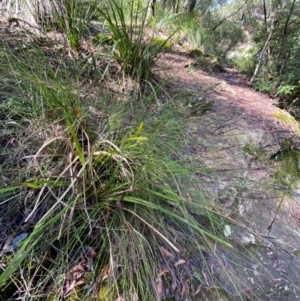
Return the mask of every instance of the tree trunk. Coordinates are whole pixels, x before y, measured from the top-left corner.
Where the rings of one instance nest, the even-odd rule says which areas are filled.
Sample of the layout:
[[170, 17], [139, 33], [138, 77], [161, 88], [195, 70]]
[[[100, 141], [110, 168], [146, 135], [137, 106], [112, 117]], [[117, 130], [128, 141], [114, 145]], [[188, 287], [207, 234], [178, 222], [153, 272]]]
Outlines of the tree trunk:
[[290, 19], [293, 13], [294, 6], [295, 2], [295, 0], [293, 0], [289, 13], [288, 17], [287, 17], [283, 31], [282, 38], [281, 48], [279, 58], [281, 62], [280, 71], [279, 73], [280, 77], [282, 76], [286, 61], [286, 56], [287, 58], [286, 51], [286, 42], [288, 35], [288, 28]]
[[196, 4], [196, 0], [186, 0], [183, 6], [183, 11], [186, 13], [191, 13], [194, 9]]
[[265, 0], [263, 0], [263, 4], [264, 18], [264, 24], [267, 29], [267, 12]]
[[260, 68], [261, 64], [262, 63], [264, 59], [263, 58], [265, 55], [269, 46], [270, 41], [273, 35], [274, 31], [276, 27], [277, 19], [277, 15], [275, 15], [273, 19], [270, 32], [262, 50], [261, 51], [259, 55], [259, 59], [252, 77], [250, 81], [251, 83], [252, 84], [257, 75]]
[[148, 3], [147, 11], [146, 20], [147, 24], [148, 22], [150, 17], [153, 16], [154, 18], [155, 14], [155, 6], [156, 0], [149, 0]]

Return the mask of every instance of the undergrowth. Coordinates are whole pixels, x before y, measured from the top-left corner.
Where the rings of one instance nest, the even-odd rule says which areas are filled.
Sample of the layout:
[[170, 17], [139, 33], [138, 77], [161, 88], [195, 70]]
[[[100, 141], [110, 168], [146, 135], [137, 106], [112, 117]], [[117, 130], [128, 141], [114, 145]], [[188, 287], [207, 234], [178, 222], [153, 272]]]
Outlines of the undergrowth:
[[[184, 287], [179, 277], [173, 280], [172, 285], [162, 277], [161, 271], [168, 266], [170, 271], [173, 264], [195, 253], [203, 254], [202, 249], [210, 247], [215, 242], [230, 247], [219, 235], [217, 214], [207, 209], [206, 200], [198, 194], [199, 187], [191, 182], [192, 169], [188, 167], [188, 161], [180, 154], [183, 148], [177, 146], [184, 132], [178, 121], [176, 110], [170, 103], [167, 110], [161, 108], [154, 114], [148, 113], [153, 104], [132, 99], [131, 103], [119, 102], [100, 93], [97, 98], [81, 99], [79, 77], [72, 73], [79, 68], [69, 68], [61, 59], [51, 58], [38, 48], [29, 47], [14, 54], [9, 48], [3, 48], [0, 54], [1, 84], [2, 88], [1, 117], [3, 150], [1, 154], [3, 181], [0, 206], [5, 214], [1, 222], [6, 225], [3, 233], [5, 245], [2, 252], [0, 284], [4, 298], [34, 300], [38, 294], [45, 300], [59, 300], [68, 298], [114, 300], [119, 297], [128, 300], [156, 300], [164, 297], [173, 284], [173, 296], [182, 294]], [[208, 270], [203, 256], [202, 268]], [[105, 292], [109, 286], [109, 296]], [[58, 69], [53, 68], [58, 63]]]
[[134, 0], [130, 2], [131, 5], [129, 13], [129, 18], [130, 22], [126, 24], [126, 16], [124, 13], [122, 5], [114, 0], [110, 2], [110, 10], [105, 10], [95, 6], [95, 8], [106, 22], [111, 34], [112, 41], [114, 42], [115, 48], [113, 55], [114, 57], [121, 67], [123, 72], [138, 81], [148, 81], [152, 66], [160, 54], [166, 50], [165, 45], [172, 36], [158, 43], [146, 43], [145, 38], [147, 17], [145, 13], [140, 16], [140, 12], [145, 9], [140, 2], [136, 8]]
[[[0, 84], [1, 90], [0, 117], [1, 133], [0, 206], [3, 213], [1, 217], [1, 264], [0, 287], [2, 300], [159, 300], [165, 299], [180, 300], [197, 294], [205, 287], [209, 289], [217, 284], [212, 272], [214, 263], [240, 299], [244, 298], [241, 288], [246, 287], [245, 283], [237, 282], [231, 270], [227, 268], [227, 257], [235, 265], [236, 251], [224, 236], [223, 229], [227, 216], [203, 192], [191, 159], [185, 144], [186, 128], [173, 102], [167, 101], [158, 106], [152, 100], [159, 96], [160, 88], [149, 85], [153, 89], [124, 96], [126, 91], [116, 92], [109, 86], [113, 81], [123, 84], [128, 76], [137, 83], [149, 81], [151, 69], [161, 52], [170, 50], [169, 38], [163, 40], [153, 36], [149, 44], [145, 38], [146, 18], [141, 2], [130, 1], [129, 9], [122, 10], [122, 2], [111, 1], [102, 6], [90, 5], [87, 14], [82, 14], [83, 1], [62, 2], [63, 10], [53, 10], [70, 47], [59, 51], [47, 44], [39, 47], [31, 41], [14, 46], [2, 43], [0, 53]], [[108, 40], [101, 39], [93, 54], [84, 52], [84, 59], [79, 55], [86, 26], [94, 12], [101, 16], [110, 45], [103, 45]], [[120, 66], [121, 72], [112, 71], [115, 62]], [[202, 32], [195, 42], [199, 47], [202, 42]], [[217, 298], [222, 299], [222, 293], [217, 293]], [[228, 218], [229, 222], [235, 223], [234, 219]]]

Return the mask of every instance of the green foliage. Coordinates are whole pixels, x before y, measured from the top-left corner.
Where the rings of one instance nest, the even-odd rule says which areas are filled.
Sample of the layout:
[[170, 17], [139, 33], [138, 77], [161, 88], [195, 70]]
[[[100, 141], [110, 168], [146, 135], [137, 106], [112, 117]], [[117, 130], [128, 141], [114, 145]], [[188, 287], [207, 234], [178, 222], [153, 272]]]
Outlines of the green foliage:
[[189, 18], [188, 20], [184, 20], [183, 22], [187, 22], [184, 26], [184, 28], [182, 28], [183, 32], [186, 32], [186, 35], [188, 43], [194, 48], [203, 48], [206, 35], [204, 28], [201, 26], [199, 26], [199, 24], [196, 18], [192, 18], [191, 16], [187, 17]]
[[237, 44], [239, 42], [243, 40], [244, 36], [243, 30], [234, 22], [228, 19], [226, 20], [222, 20], [223, 17], [216, 12], [205, 14], [202, 21], [202, 27], [205, 28], [206, 35], [203, 43], [206, 51], [213, 53], [220, 56], [226, 56], [228, 52], [234, 48]]
[[142, 19], [140, 21], [140, 12], [143, 7], [138, 5], [135, 9], [136, 1], [131, 0], [131, 5], [130, 24], [126, 24], [126, 18], [123, 9], [123, 7], [114, 0], [110, 1], [110, 10], [105, 10], [98, 8], [96, 8], [105, 21], [106, 20], [111, 33], [111, 37], [115, 44], [114, 57], [121, 67], [124, 73], [129, 75], [136, 80], [147, 80], [150, 74], [151, 68], [160, 53], [163, 52], [170, 37], [158, 45], [154, 43], [147, 44], [144, 39], [146, 27], [146, 15], [145, 10], [142, 15]]
[[264, 45], [264, 43], [268, 33], [266, 27], [261, 23], [260, 23], [256, 25], [256, 29], [254, 33], [253, 32], [253, 37], [252, 39], [255, 44], [256, 44], [258, 49], [262, 49]]
[[166, 39], [159, 37], [152, 37], [150, 40], [150, 44], [154, 45], [155, 47], [155, 44], [157, 48], [162, 48], [162, 51], [171, 51], [172, 49], [172, 44], [169, 39], [167, 42]]
[[174, 31], [174, 20], [175, 22], [177, 16], [170, 10], [164, 10], [162, 7], [162, 2], [160, 1], [155, 3], [155, 16], [151, 15], [147, 21], [148, 21], [148, 26], [153, 30], [157, 32], [164, 31], [162, 32]]
[[[9, 49], [0, 49], [0, 86], [5, 97], [0, 107], [4, 119], [2, 133], [11, 135], [16, 143], [11, 146], [9, 159], [2, 164], [0, 177], [9, 175], [11, 181], [0, 189], [1, 201], [9, 200], [9, 207], [18, 212], [25, 206], [33, 218], [31, 233], [3, 264], [0, 283], [5, 291], [6, 284], [15, 283], [26, 289], [22, 299], [31, 300], [52, 291], [47, 300], [92, 300], [91, 292], [101, 299], [122, 300], [159, 300], [156, 278], [162, 263], [168, 262], [168, 256], [173, 256], [176, 261], [194, 255], [188, 266], [193, 264], [195, 256], [201, 264], [201, 271], [197, 270], [188, 275], [184, 284], [187, 291], [196, 284], [196, 288], [211, 280], [203, 250], [211, 249], [215, 256], [209, 259], [216, 261], [222, 245], [232, 250], [231, 246], [223, 239], [222, 228], [227, 215], [219, 218], [217, 206], [203, 196], [198, 178], [193, 177], [202, 170], [195, 171], [183, 145], [186, 135], [185, 128], [180, 124], [186, 124], [171, 102], [156, 107], [146, 105], [151, 97], [156, 98], [157, 90], [147, 99], [142, 95], [137, 102], [133, 95], [130, 103], [124, 102], [121, 94], [115, 99], [113, 94], [100, 93], [93, 99], [97, 84], [93, 85], [93, 90], [88, 90], [81, 80], [82, 72], [80, 63], [63, 58], [55, 59], [55, 52], [51, 52], [51, 56], [44, 55], [42, 51], [26, 45], [24, 49], [15, 54]], [[66, 34], [72, 47], [79, 48], [83, 32], [93, 14], [99, 13], [104, 24], [105, 34], [100, 33], [93, 41], [97, 44], [110, 46], [110, 50], [102, 56], [109, 59], [111, 54], [121, 67], [122, 71], [138, 81], [148, 79], [152, 66], [160, 53], [171, 49], [171, 41], [149, 36], [146, 30], [145, 1], [102, 1], [102, 8], [92, 5], [85, 9], [81, 1], [63, 1], [56, 11], [59, 25]], [[225, 55], [241, 37], [235, 25], [229, 20], [215, 28], [222, 19], [218, 16], [201, 18], [196, 12], [188, 16], [178, 15], [174, 17], [177, 26], [185, 30], [184, 37], [198, 48], [190, 52], [197, 67], [210, 71], [221, 71], [220, 55]], [[64, 296], [71, 269], [82, 263], [86, 248], [91, 248], [96, 254], [91, 261], [91, 266], [82, 281], [68, 296]], [[211, 108], [211, 100], [196, 96], [196, 101], [188, 99], [186, 106], [190, 115], [201, 115]], [[164, 275], [165, 285], [182, 288], [182, 282], [178, 285], [171, 274], [175, 262], [170, 261], [170, 275]], [[250, 154], [259, 155], [259, 151], [252, 146], [246, 146], [244, 150]], [[183, 290], [176, 289], [177, 299], [185, 298]], [[105, 90], [105, 78], [101, 77], [101, 89]], [[151, 19], [153, 29], [161, 25]], [[13, 236], [16, 229], [12, 226], [9, 234]], [[162, 245], [169, 255], [162, 254]], [[200, 6], [205, 11], [206, 0]]]
[[53, 17], [55, 21], [56, 26], [63, 30], [66, 35], [68, 40], [71, 47], [76, 49], [80, 46], [84, 31], [88, 26], [89, 23], [96, 13], [96, 6], [88, 4], [88, 7], [85, 0], [56, 0], [57, 2], [53, 6]]
[[97, 34], [95, 37], [94, 36], [92, 40], [93, 44], [100, 45], [104, 45], [102, 44], [106, 45], [113, 46], [114, 42], [110, 35], [108, 34], [101, 33]]
[[253, 84], [254, 88], [263, 93], [270, 93], [274, 88], [274, 83], [272, 81], [268, 80], [266, 80], [258, 78]]
[[293, 187], [297, 187], [297, 184], [300, 178], [300, 174], [299, 170], [300, 164], [300, 154], [299, 150], [292, 149], [290, 142], [287, 140], [283, 142], [283, 144], [280, 153], [274, 159], [278, 162], [278, 166], [276, 170], [275, 176], [280, 182], [280, 184], [285, 186], [289, 188]]
[[189, 54], [190, 56], [194, 58], [198, 58], [204, 55], [203, 52], [204, 51], [200, 51], [202, 50], [196, 48], [196, 49], [191, 50]]
[[275, 11], [277, 16], [275, 24], [268, 16], [266, 20], [258, 19], [256, 29], [254, 33], [253, 40], [256, 44], [258, 49], [262, 50], [269, 37], [266, 49], [261, 61], [261, 69], [258, 75], [258, 82], [262, 82], [266, 80], [271, 80], [270, 86], [276, 87], [280, 87], [279, 90], [268, 89], [263, 83], [259, 83], [259, 88], [264, 85], [263, 90], [269, 93], [279, 96], [280, 100], [284, 107], [289, 107], [291, 112], [293, 112], [294, 100], [298, 97], [293, 95], [293, 87], [297, 85], [300, 78], [299, 65], [299, 46], [300, 28], [298, 20], [298, 16], [300, 11], [300, 2], [288, 1], [284, 5], [272, 4], [267, 5], [267, 15], [274, 15]]
[[172, 20], [173, 20], [173, 28], [176, 28], [180, 33], [180, 37], [181, 41], [186, 39], [189, 44], [190, 44], [192, 48], [199, 48], [203, 47], [203, 43], [205, 39], [205, 31], [202, 25], [201, 24], [197, 14], [196, 13], [193, 13], [189, 14], [179, 14], [174, 16]]
[[283, 84], [277, 91], [277, 95], [280, 96], [284, 96], [291, 95], [295, 89], [297, 87], [293, 85], [287, 85], [289, 84], [285, 85]]
[[197, 28], [197, 26], [195, 26], [187, 31], [187, 39], [190, 45], [191, 43], [192, 47], [199, 47], [197, 48], [203, 47], [204, 42], [205, 38], [205, 34], [203, 30], [200, 29], [202, 28]]
[[[70, 72], [66, 69], [58, 76], [51, 64], [43, 52], [36, 48], [30, 49], [30, 47], [28, 52], [8, 55], [5, 53], [1, 58], [0, 66], [7, 81], [6, 89], [17, 85], [18, 89], [8, 100], [5, 104], [10, 115], [18, 115], [23, 117], [32, 118], [40, 117], [51, 120], [63, 119], [72, 122], [77, 119], [75, 109], [80, 106], [80, 99], [75, 88], [71, 92], [68, 86], [71, 82], [70, 80], [71, 76]], [[18, 76], [15, 76], [15, 70], [18, 70]], [[47, 72], [43, 72], [46, 68]], [[30, 97], [26, 97], [27, 93]]]
[[217, 31], [212, 33], [214, 39], [218, 40], [217, 39], [219, 38], [221, 48], [220, 51], [220, 55], [224, 56], [237, 45], [237, 43], [243, 40], [244, 36], [243, 30], [236, 24], [233, 22], [228, 20], [224, 22], [223, 22], [221, 26], [215, 30]]
[[199, 11], [195, 11], [190, 14], [178, 14], [173, 20], [174, 27], [180, 31], [181, 35], [181, 39], [186, 39], [189, 45], [193, 48], [199, 48], [205, 52], [214, 54], [220, 56], [224, 56], [237, 45], [237, 43], [243, 40], [244, 36], [243, 30], [234, 22], [230, 20], [222, 20], [223, 17], [219, 14], [217, 10], [210, 10], [204, 12], [202, 16]]
[[253, 56], [244, 56], [240, 57], [235, 57], [230, 60], [233, 65], [242, 73], [250, 77], [252, 76], [255, 69], [255, 60]]
[[[136, 296], [141, 300], [157, 300], [157, 285], [148, 281], [157, 277], [157, 264], [163, 257], [160, 250], [161, 246], [176, 255], [188, 245], [192, 246], [192, 252], [198, 251], [201, 258], [201, 244], [216, 242], [231, 247], [221, 238], [218, 228], [220, 220], [216, 214], [206, 209], [206, 201], [199, 193], [201, 189], [191, 176], [194, 172], [180, 153], [177, 143], [183, 140], [184, 129], [180, 125], [175, 107], [168, 103], [156, 112], [145, 104], [134, 103], [135, 110], [133, 115], [131, 104], [99, 95], [96, 102], [88, 97], [83, 102], [80, 96], [78, 67], [67, 69], [68, 65], [60, 64], [60, 71], [53, 70], [53, 62], [39, 49], [29, 46], [15, 55], [10, 49], [0, 49], [0, 83], [3, 88], [2, 93], [8, 101], [1, 104], [1, 111], [6, 121], [19, 127], [18, 143], [14, 147], [13, 154], [1, 167], [1, 174], [12, 177], [10, 183], [0, 190], [9, 200], [9, 207], [17, 211], [24, 207], [28, 208], [34, 224], [28, 236], [5, 264], [0, 279], [0, 285], [4, 288], [13, 281], [28, 287], [31, 295], [23, 294], [29, 300], [50, 290], [59, 294], [50, 296], [59, 299], [66, 299], [67, 279], [71, 269], [82, 261], [87, 248], [95, 252], [88, 269], [89, 277], [83, 279], [84, 283], [71, 291], [70, 297], [77, 293], [82, 299], [90, 297], [90, 289], [94, 283], [108, 286], [114, 300], [121, 295], [126, 301]], [[189, 212], [205, 216], [204, 223]], [[100, 111], [96, 117], [90, 113], [91, 107]], [[15, 235], [13, 225], [9, 235]], [[18, 164], [25, 159], [27, 164]], [[128, 115], [135, 116], [128, 120]]]

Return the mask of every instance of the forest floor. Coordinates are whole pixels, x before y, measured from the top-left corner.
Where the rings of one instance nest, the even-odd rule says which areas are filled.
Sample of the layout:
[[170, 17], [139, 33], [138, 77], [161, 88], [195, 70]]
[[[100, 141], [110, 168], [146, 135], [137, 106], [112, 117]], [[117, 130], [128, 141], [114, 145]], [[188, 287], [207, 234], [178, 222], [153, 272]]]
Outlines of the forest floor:
[[[278, 202], [282, 200], [272, 195], [276, 202], [271, 203], [265, 192], [265, 185], [276, 172], [276, 163], [261, 160], [261, 153], [255, 150], [256, 154], [245, 155], [243, 151], [245, 146], [261, 148], [269, 159], [280, 150], [283, 139], [293, 139], [293, 144], [299, 144], [299, 131], [292, 119], [288, 117], [280, 118], [273, 116], [279, 113], [276, 100], [256, 91], [251, 87], [246, 78], [231, 67], [227, 66], [222, 72], [205, 72], [193, 64], [193, 59], [186, 53], [180, 52], [164, 53], [154, 67], [154, 75], [159, 83], [162, 82], [163, 92], [157, 99], [169, 97], [172, 101], [176, 97], [176, 104], [183, 107], [183, 116], [189, 109], [192, 113], [189, 119], [182, 118], [182, 122], [186, 122], [189, 129], [186, 138], [190, 153], [202, 167], [196, 175], [211, 196], [213, 202], [223, 204], [225, 208], [223, 214], [230, 217], [232, 213], [240, 212], [240, 221], [252, 229], [248, 233], [236, 231], [235, 240], [244, 244], [245, 239], [252, 242], [254, 236], [259, 238], [272, 236], [276, 240], [280, 238], [284, 243], [298, 251], [298, 242], [300, 206], [293, 206], [289, 198], [289, 203], [283, 212], [286, 216], [285, 221], [281, 218], [273, 222], [273, 218], [277, 215]], [[258, 294], [256, 290], [261, 287], [267, 291], [280, 286], [289, 288], [284, 291], [296, 292], [292, 283], [299, 283], [300, 260], [294, 258], [290, 250], [285, 250], [288, 255], [282, 255], [282, 248], [276, 248], [272, 245], [277, 255], [275, 263], [274, 254], [264, 249], [254, 250], [262, 257], [268, 254], [261, 266], [266, 263], [267, 274], [271, 275], [277, 282], [267, 277], [262, 278], [263, 272], [257, 277], [254, 261], [245, 275], [230, 263], [230, 255], [223, 250], [219, 251], [222, 256], [223, 264], [216, 264], [216, 254], [211, 254], [209, 261], [211, 265], [212, 276], [220, 281], [219, 285], [229, 296], [227, 300], [296, 300], [298, 297], [296, 293], [288, 299], [284, 299], [282, 293], [268, 297]], [[208, 278], [206, 282], [208, 290], [207, 297], [200, 300], [217, 300], [215, 296], [209, 294], [210, 288], [215, 287], [214, 280]], [[291, 282], [286, 282], [280, 274], [282, 270], [288, 271]], [[241, 212], [239, 201], [237, 210], [234, 206], [238, 199], [245, 201], [243, 205], [245, 213]], [[91, 85], [85, 89], [90, 92], [93, 88], [93, 78], [89, 78]], [[269, 241], [261, 240], [262, 244], [256, 247], [271, 245]], [[228, 270], [232, 277], [232, 284], [228, 284]], [[237, 295], [237, 291], [245, 293], [244, 299]], [[15, 42], [12, 35], [6, 35], [9, 41]], [[257, 298], [249, 298], [253, 292], [257, 293]], [[249, 277], [254, 278], [254, 283], [249, 283]], [[48, 52], [52, 53], [50, 47], [46, 47]], [[237, 257], [237, 264], [241, 263]], [[202, 271], [204, 279], [206, 274]], [[214, 191], [219, 191], [218, 196]], [[194, 111], [193, 105], [197, 107]], [[90, 97], [91, 93], [86, 92]], [[196, 296], [193, 300], [198, 300]]]

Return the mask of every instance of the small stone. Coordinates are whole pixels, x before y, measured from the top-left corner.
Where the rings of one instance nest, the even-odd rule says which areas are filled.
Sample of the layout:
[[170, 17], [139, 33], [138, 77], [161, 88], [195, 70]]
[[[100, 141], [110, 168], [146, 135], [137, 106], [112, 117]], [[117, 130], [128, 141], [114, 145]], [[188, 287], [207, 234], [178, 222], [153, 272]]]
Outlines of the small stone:
[[229, 237], [232, 233], [231, 228], [229, 225], [225, 225], [224, 229], [224, 233], [225, 237]]
[[22, 241], [28, 237], [29, 233], [25, 232], [23, 232], [12, 239], [11, 244], [12, 249], [16, 249]]

